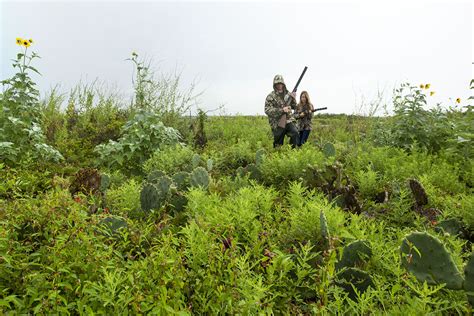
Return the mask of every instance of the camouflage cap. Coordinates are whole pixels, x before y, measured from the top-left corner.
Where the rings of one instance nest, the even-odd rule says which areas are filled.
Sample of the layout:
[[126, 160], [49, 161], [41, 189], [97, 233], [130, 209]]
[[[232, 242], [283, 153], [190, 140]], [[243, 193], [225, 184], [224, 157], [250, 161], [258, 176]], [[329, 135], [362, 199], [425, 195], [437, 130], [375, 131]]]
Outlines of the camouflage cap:
[[285, 86], [285, 88], [286, 90], [286, 86], [282, 75], [277, 74], [277, 76], [276, 74], [273, 80], [273, 86], [275, 89], [276, 84], [281, 83]]

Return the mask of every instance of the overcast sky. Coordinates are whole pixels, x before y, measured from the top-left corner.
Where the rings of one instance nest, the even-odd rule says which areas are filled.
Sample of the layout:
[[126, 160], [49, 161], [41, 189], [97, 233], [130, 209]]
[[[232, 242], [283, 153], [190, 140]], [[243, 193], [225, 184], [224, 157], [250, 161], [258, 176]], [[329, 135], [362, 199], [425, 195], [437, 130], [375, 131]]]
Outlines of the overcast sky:
[[298, 91], [307, 90], [316, 107], [328, 106], [328, 113], [354, 113], [361, 98], [373, 99], [378, 90], [385, 90], [386, 97], [390, 98], [394, 85], [401, 82], [428, 83], [436, 93], [429, 101], [450, 104], [449, 98], [461, 97], [464, 101], [469, 95], [468, 83], [472, 77], [473, 43], [472, 5], [470, 1], [376, 1], [333, 2], [325, 1], [296, 3], [292, 2], [162, 2], [76, 1], [72, 2], [14, 1], [0, 0], [1, 36], [1, 80], [14, 74], [10, 61], [20, 49], [15, 44], [16, 36], [32, 38], [36, 41], [32, 49], [43, 58], [34, 64], [42, 72], [42, 77], [34, 77], [43, 93], [55, 85], [61, 83], [61, 90], [65, 92], [80, 81], [92, 82], [96, 78], [116, 87], [126, 95], [131, 92], [132, 63], [124, 61], [134, 50], [141, 56], [153, 57], [156, 67], [166, 71], [182, 70], [184, 87], [197, 78], [204, 93], [200, 99], [200, 106], [208, 110], [225, 103], [226, 113], [263, 114], [265, 96], [271, 91], [274, 74], [282, 74], [291, 91], [304, 65], [309, 67]]

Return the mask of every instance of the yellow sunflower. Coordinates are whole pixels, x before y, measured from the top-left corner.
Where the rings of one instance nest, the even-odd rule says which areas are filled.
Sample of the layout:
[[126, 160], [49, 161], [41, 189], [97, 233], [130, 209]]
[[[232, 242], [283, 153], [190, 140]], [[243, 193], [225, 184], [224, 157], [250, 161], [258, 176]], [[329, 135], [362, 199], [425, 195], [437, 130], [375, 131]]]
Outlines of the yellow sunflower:
[[430, 96], [432, 96], [436, 93], [433, 91], [432, 91], [430, 92]]
[[430, 84], [429, 83], [425, 85], [425, 89], [429, 89], [430, 88]]
[[23, 46], [28, 47], [31, 45], [29, 41], [25, 39], [24, 39], [22, 43]]
[[19, 37], [17, 37], [16, 40], [16, 44], [21, 46], [23, 42], [23, 39]]
[[456, 100], [456, 104], [457, 102], [459, 104], [461, 101], [460, 97], [459, 99], [458, 97]]
[[31, 39], [28, 40], [30, 44], [33, 44], [34, 43], [33, 39], [29, 38]]
[[421, 84], [420, 87], [422, 89], [424, 89], [424, 84]]

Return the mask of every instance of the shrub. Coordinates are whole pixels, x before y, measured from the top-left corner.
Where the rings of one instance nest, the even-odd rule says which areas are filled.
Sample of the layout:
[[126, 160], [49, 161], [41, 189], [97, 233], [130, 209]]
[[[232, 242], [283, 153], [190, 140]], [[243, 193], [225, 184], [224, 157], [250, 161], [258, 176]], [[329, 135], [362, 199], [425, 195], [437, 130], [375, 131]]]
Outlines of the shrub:
[[134, 173], [139, 173], [142, 169], [143, 163], [156, 151], [166, 145], [174, 145], [179, 143], [180, 135], [175, 129], [164, 126], [157, 114], [150, 112], [140, 111], [130, 120], [125, 125], [122, 129], [122, 135], [117, 142], [111, 140], [106, 144], [98, 145], [95, 150], [99, 155], [99, 162], [111, 168], [119, 168]]
[[379, 144], [393, 146], [409, 150], [414, 146], [418, 146], [431, 152], [437, 152], [446, 146], [446, 142], [453, 134], [453, 125], [446, 113], [438, 106], [428, 110], [423, 107], [427, 107], [426, 95], [422, 89], [408, 83], [404, 83], [394, 91], [393, 102], [395, 114], [388, 123], [379, 125], [379, 128], [374, 130], [373, 140]]

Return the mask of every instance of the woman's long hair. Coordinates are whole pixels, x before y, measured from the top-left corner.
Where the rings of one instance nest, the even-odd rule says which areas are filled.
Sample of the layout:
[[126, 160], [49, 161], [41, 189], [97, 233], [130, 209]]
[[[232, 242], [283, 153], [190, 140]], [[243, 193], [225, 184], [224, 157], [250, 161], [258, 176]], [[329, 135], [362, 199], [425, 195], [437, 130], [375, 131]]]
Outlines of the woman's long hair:
[[310, 99], [309, 95], [307, 91], [302, 91], [300, 95], [300, 99], [299, 106], [301, 107], [304, 105], [301, 102], [301, 97], [304, 95], [306, 98], [306, 104], [308, 104], [311, 110], [314, 110], [314, 108], [310, 100]]

